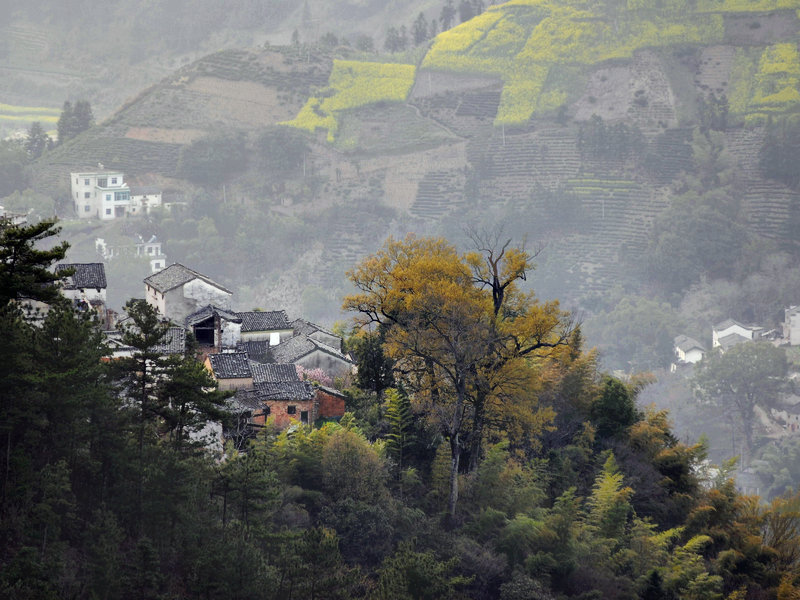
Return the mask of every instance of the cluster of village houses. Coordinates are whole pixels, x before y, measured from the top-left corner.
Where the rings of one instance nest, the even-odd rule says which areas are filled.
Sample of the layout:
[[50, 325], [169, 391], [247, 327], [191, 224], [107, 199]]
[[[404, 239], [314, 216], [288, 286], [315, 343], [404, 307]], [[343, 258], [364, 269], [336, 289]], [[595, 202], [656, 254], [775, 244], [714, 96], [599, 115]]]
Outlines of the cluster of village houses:
[[[792, 306], [784, 310], [784, 320], [781, 331], [774, 329], [769, 330], [760, 326], [743, 324], [733, 319], [726, 319], [712, 326], [712, 333], [711, 348], [718, 348], [723, 353], [732, 347], [739, 344], [758, 341], [768, 341], [777, 345], [784, 345], [795, 346], [800, 345], [800, 306]], [[671, 366], [671, 371], [675, 372], [686, 366], [690, 366], [699, 362], [705, 357], [707, 350], [703, 344], [695, 339], [685, 335], [680, 335], [674, 338], [674, 348], [675, 360]]]
[[[199, 356], [221, 390], [233, 391], [232, 408], [251, 435], [271, 417], [277, 427], [287, 427], [293, 422], [307, 423], [340, 418], [345, 412], [345, 395], [333, 388], [301, 378], [300, 374], [319, 369], [331, 379], [353, 373], [355, 361], [343, 351], [343, 338], [320, 326], [301, 319], [290, 321], [285, 311], [235, 311], [231, 309], [233, 293], [203, 274], [177, 263], [156, 272], [144, 279], [146, 300], [171, 325], [164, 340], [154, 349], [165, 356], [185, 353], [188, 334], [192, 335], [198, 344]], [[107, 282], [103, 263], [64, 263], [56, 266], [56, 272], [65, 273], [61, 292], [77, 306], [96, 311], [104, 317], [106, 336], [112, 359], [133, 355], [134, 349], [125, 345], [120, 329], [116, 325], [121, 319], [105, 307]]]

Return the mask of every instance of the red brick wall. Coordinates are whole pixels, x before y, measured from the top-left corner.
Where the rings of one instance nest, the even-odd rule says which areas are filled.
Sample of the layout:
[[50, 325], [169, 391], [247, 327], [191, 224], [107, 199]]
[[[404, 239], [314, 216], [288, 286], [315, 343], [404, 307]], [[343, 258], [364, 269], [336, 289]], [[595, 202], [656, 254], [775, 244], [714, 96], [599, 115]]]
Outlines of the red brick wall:
[[344, 415], [345, 409], [345, 402], [344, 397], [331, 393], [317, 387], [316, 394], [316, 399], [318, 403], [318, 418], [338, 418]]
[[[276, 426], [283, 428], [289, 426], [292, 419], [301, 421], [301, 415], [304, 410], [308, 412], [308, 423], [313, 422], [314, 417], [313, 413], [314, 405], [313, 399], [303, 401], [271, 401], [266, 403], [270, 410], [269, 417], [274, 418]], [[295, 414], [289, 414], [287, 409], [291, 406], [295, 406]]]

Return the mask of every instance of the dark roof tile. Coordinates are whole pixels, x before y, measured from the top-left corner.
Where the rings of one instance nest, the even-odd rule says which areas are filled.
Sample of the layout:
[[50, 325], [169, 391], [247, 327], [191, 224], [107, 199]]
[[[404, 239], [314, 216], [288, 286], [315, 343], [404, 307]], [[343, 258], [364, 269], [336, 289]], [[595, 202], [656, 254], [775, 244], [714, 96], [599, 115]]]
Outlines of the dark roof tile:
[[91, 288], [102, 289], [107, 287], [106, 277], [103, 263], [64, 263], [56, 265], [55, 270], [56, 274], [63, 271], [74, 269], [74, 274], [65, 278], [64, 289], [70, 290]]
[[314, 387], [310, 383], [301, 381], [293, 382], [262, 382], [253, 385], [262, 400], [292, 400], [299, 401], [310, 400], [315, 397]]
[[292, 382], [296, 382], [300, 381], [294, 364], [279, 363], [267, 364], [263, 364], [255, 362], [251, 362], [251, 370], [253, 374], [254, 383], [271, 382], [271, 383]]
[[237, 352], [233, 353], [210, 354], [209, 358], [214, 375], [218, 379], [251, 378], [252, 374], [249, 361], [246, 354]]
[[174, 263], [168, 267], [144, 279], [145, 283], [162, 293], [183, 285], [197, 278], [198, 278], [228, 293], [232, 292], [205, 276], [178, 263]]
[[242, 321], [242, 332], [266, 331], [285, 330], [292, 329], [285, 311], [280, 310], [278, 311], [250, 311], [237, 313], [237, 315]]

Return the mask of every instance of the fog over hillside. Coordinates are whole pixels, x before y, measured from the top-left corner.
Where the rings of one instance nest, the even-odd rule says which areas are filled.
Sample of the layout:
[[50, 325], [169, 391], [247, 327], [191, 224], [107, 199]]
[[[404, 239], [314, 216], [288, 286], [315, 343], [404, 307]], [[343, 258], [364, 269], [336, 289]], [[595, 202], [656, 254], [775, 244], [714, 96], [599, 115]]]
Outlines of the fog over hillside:
[[[26, 132], [35, 120], [54, 135], [64, 101], [88, 100], [94, 112], [94, 125], [36, 154], [5, 145], [3, 206], [61, 217], [73, 261], [95, 261], [97, 237], [114, 246], [157, 235], [168, 259], [191, 266], [236, 290], [240, 308], [283, 309], [329, 323], [343, 317], [338, 304], [350, 289], [346, 272], [391, 236], [437, 235], [469, 249], [465, 228], [495, 229], [537, 251], [537, 268], [524, 284], [542, 299], [557, 299], [581, 318], [588, 345], [598, 347], [603, 367], [621, 372], [667, 372], [675, 357], [675, 336], [686, 335], [710, 349], [713, 325], [729, 318], [780, 332], [786, 308], [800, 302], [800, 273], [797, 269], [799, 197], [797, 145], [800, 71], [798, 3], [788, 0], [700, 0], [691, 3], [609, 2], [593, 4], [516, 0], [503, 4], [412, 3], [252, 0], [231, 5], [203, 0], [160, 2], [48, 2], [0, 2], [5, 19], [0, 28], [0, 132]], [[98, 168], [122, 171], [129, 186], [158, 188], [173, 211], [157, 210], [145, 218], [84, 219], [70, 189], [69, 173]], [[139, 293], [150, 266], [144, 260], [107, 263], [114, 306]]]

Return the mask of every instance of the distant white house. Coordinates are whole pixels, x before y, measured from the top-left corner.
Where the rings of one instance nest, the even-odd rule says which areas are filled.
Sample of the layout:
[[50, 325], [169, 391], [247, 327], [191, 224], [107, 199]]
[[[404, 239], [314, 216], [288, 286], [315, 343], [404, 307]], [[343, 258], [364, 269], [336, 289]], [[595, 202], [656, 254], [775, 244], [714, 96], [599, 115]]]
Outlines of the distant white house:
[[129, 215], [137, 216], [150, 214], [154, 209], [162, 207], [162, 193], [159, 188], [150, 186], [146, 187], [132, 187], [130, 191], [131, 203], [130, 201]]
[[704, 358], [706, 351], [702, 344], [696, 340], [686, 335], [678, 335], [674, 341], [674, 348], [676, 357], [679, 362], [695, 364]]
[[71, 180], [71, 196], [76, 213], [79, 218], [98, 218], [102, 220], [111, 220], [117, 218], [124, 217], [130, 205], [130, 189], [124, 181], [124, 174], [119, 171], [112, 171], [103, 170], [91, 172], [74, 172], [70, 174]]
[[130, 188], [124, 179], [124, 173], [119, 171], [100, 170], [98, 171], [76, 172], [71, 173], [71, 196], [76, 213], [79, 218], [97, 218], [103, 220], [111, 220], [128, 216], [139, 216], [149, 214], [154, 209], [162, 206], [162, 195], [159, 189], [151, 187]]
[[712, 348], [720, 347], [724, 351], [731, 347], [740, 343], [759, 340], [764, 332], [764, 328], [759, 326], [744, 325], [732, 319], [726, 319], [712, 327]]
[[791, 346], [800, 345], [800, 306], [791, 306], [785, 310], [785, 317], [783, 325], [783, 336]]
[[167, 258], [162, 249], [162, 242], [157, 239], [155, 235], [151, 236], [147, 241], [140, 235], [136, 235], [134, 243], [129, 244], [111, 245], [107, 244], [103, 238], [96, 238], [95, 247], [98, 254], [107, 262], [119, 257], [127, 257], [131, 256], [142, 257], [148, 257], [150, 264], [151, 273], [155, 273], [165, 268]]

